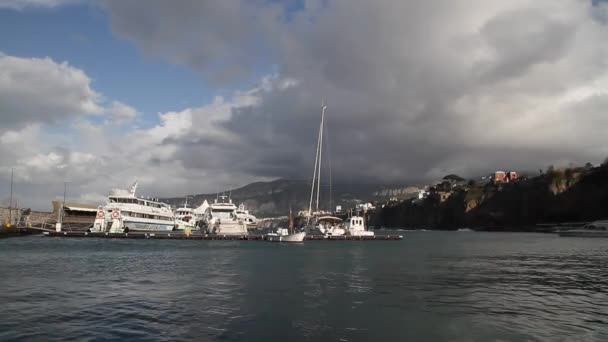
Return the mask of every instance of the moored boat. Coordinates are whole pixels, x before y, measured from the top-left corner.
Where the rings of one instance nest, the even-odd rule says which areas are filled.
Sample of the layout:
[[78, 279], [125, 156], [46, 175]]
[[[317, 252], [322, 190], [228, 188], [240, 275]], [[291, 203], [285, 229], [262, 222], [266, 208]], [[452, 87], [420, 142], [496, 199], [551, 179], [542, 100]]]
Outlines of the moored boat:
[[348, 220], [346, 226], [346, 235], [353, 236], [375, 236], [374, 232], [365, 229], [365, 221], [363, 217], [359, 216], [351, 216]]
[[191, 231], [197, 229], [196, 224], [201, 218], [202, 220], [202, 215], [198, 215], [193, 208], [188, 207], [188, 202], [186, 197], [183, 207], [178, 208], [174, 211], [175, 221], [176, 219], [177, 230], [187, 231]]
[[341, 236], [345, 235], [346, 231], [343, 220], [341, 218], [327, 215], [314, 218], [314, 223], [310, 224], [305, 227], [305, 231], [309, 234], [314, 235], [337, 236]]
[[608, 238], [608, 221], [594, 221], [580, 228], [569, 230], [564, 230], [558, 231], [559, 236], [564, 237], [578, 237], [601, 238]]
[[[204, 218], [204, 222], [206, 227], [206, 232], [210, 234], [225, 235], [248, 235], [247, 226], [243, 220], [238, 217], [236, 213], [237, 209], [236, 205], [233, 204], [231, 198], [226, 202], [226, 196], [219, 196], [206, 210]], [[223, 201], [217, 201], [220, 197]]]
[[306, 236], [306, 232], [300, 232], [290, 233], [288, 229], [284, 228], [279, 228], [276, 232], [267, 234], [266, 237], [267, 240], [273, 242], [303, 242]]
[[276, 232], [267, 234], [266, 237], [267, 240], [273, 242], [303, 242], [306, 236], [306, 232], [302, 231], [296, 232], [294, 229], [293, 218], [291, 209], [290, 207], [289, 214], [289, 228], [279, 228]]
[[236, 211], [237, 218], [241, 219], [246, 225], [248, 230], [256, 229], [257, 227], [257, 218], [253, 215], [247, 210], [245, 208], [244, 204], [241, 204]]
[[176, 229], [175, 217], [169, 205], [150, 198], [141, 197], [136, 195], [138, 184], [136, 181], [128, 191], [121, 189], [112, 190], [105, 205], [99, 207], [96, 218], [93, 225], [92, 232], [104, 232], [119, 233], [133, 231], [171, 231]]

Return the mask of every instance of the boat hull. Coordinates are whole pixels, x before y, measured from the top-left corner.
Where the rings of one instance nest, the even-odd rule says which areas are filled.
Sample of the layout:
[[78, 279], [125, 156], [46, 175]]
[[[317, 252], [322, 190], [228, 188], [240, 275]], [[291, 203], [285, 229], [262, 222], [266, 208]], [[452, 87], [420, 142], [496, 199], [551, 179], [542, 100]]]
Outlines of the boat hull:
[[326, 233], [327, 236], [343, 236], [346, 234], [346, 230], [342, 228], [333, 228], [327, 230]]
[[245, 225], [240, 223], [234, 222], [226, 223], [223, 222], [215, 225], [210, 229], [208, 231], [209, 234], [220, 235], [248, 235], [248, 231]]
[[298, 232], [300, 233], [296, 233], [287, 235], [271, 235], [267, 236], [268, 241], [275, 242], [286, 242], [290, 243], [299, 242], [303, 242], [306, 235], [306, 233], [304, 232]]
[[176, 226], [172, 223], [156, 223], [125, 221], [122, 228], [122, 229], [127, 228], [131, 231], [139, 231], [143, 232], [158, 231], [173, 231]]
[[558, 233], [560, 237], [575, 237], [596, 238], [608, 238], [608, 231], [581, 231], [573, 230], [571, 231], [563, 231]]
[[372, 237], [376, 234], [372, 231], [347, 231], [347, 234], [345, 235], [352, 236], [357, 236], [368, 237]]

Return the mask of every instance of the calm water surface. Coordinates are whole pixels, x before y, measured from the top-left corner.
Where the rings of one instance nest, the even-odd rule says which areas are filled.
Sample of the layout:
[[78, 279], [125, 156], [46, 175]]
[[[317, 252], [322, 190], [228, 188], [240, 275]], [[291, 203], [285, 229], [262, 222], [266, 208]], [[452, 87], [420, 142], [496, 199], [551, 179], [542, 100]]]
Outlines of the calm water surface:
[[307, 242], [301, 245], [288, 245], [257, 242], [116, 240], [31, 237], [0, 240], [0, 341], [104, 340], [157, 341], [562, 341], [608, 341], [608, 239], [560, 238], [552, 235], [526, 234], [419, 232], [408, 233], [401, 242]]

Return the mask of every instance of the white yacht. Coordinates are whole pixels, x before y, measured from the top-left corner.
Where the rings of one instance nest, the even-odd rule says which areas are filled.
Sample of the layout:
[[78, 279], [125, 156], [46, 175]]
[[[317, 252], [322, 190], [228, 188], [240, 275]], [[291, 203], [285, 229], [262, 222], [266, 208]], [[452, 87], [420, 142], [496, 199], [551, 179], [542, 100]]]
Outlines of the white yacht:
[[178, 230], [193, 230], [197, 229], [197, 222], [203, 219], [203, 213], [193, 208], [188, 207], [188, 202], [186, 197], [185, 202], [183, 207], [176, 209], [174, 213]]
[[308, 234], [314, 235], [337, 236], [341, 236], [345, 235], [346, 231], [343, 220], [337, 217], [331, 216], [322, 216], [315, 218], [315, 223], [307, 225], [305, 229]]
[[217, 198], [206, 210], [204, 218], [207, 233], [221, 235], [247, 235], [248, 233], [246, 224], [243, 220], [238, 218], [236, 213], [237, 209], [236, 205], [234, 205], [230, 199], [225, 203], [226, 196], [217, 196], [224, 201], [219, 202]]
[[244, 204], [241, 204], [236, 211], [237, 218], [241, 219], [246, 225], [248, 230], [257, 228], [257, 219], [254, 215], [250, 214], [248, 210], [245, 209]]
[[365, 229], [365, 225], [364, 218], [360, 216], [352, 216], [347, 220], [346, 229], [346, 234], [352, 236], [359, 236], [372, 237], [374, 236], [374, 232]]
[[105, 205], [99, 207], [95, 221], [91, 231], [96, 232], [105, 232], [118, 233], [134, 231], [171, 231], [176, 229], [175, 217], [169, 205], [150, 198], [146, 198], [136, 195], [136, 190], [138, 185], [136, 181], [128, 191], [121, 189], [112, 190]]

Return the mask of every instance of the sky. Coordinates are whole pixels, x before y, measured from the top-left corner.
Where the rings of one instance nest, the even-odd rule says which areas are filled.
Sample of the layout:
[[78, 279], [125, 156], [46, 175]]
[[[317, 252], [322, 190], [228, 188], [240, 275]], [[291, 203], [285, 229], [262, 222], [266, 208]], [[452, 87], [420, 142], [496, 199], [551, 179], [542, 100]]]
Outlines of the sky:
[[570, 0], [407, 0], [224, 0], [220, 1], [44, 0], [0, 0], [0, 200], [7, 202], [12, 168], [18, 206], [49, 210], [51, 200], [63, 196], [64, 182], [68, 182], [68, 200], [101, 204], [111, 188], [125, 188], [137, 179], [142, 193], [159, 198], [206, 193], [279, 178], [311, 178], [322, 101], [327, 104], [326, 161], [331, 161], [334, 182], [389, 184], [425, 183], [452, 172], [470, 178], [498, 170], [535, 170], [588, 162], [599, 164], [608, 156], [606, 106], [608, 102], [608, 5], [602, 1]]

